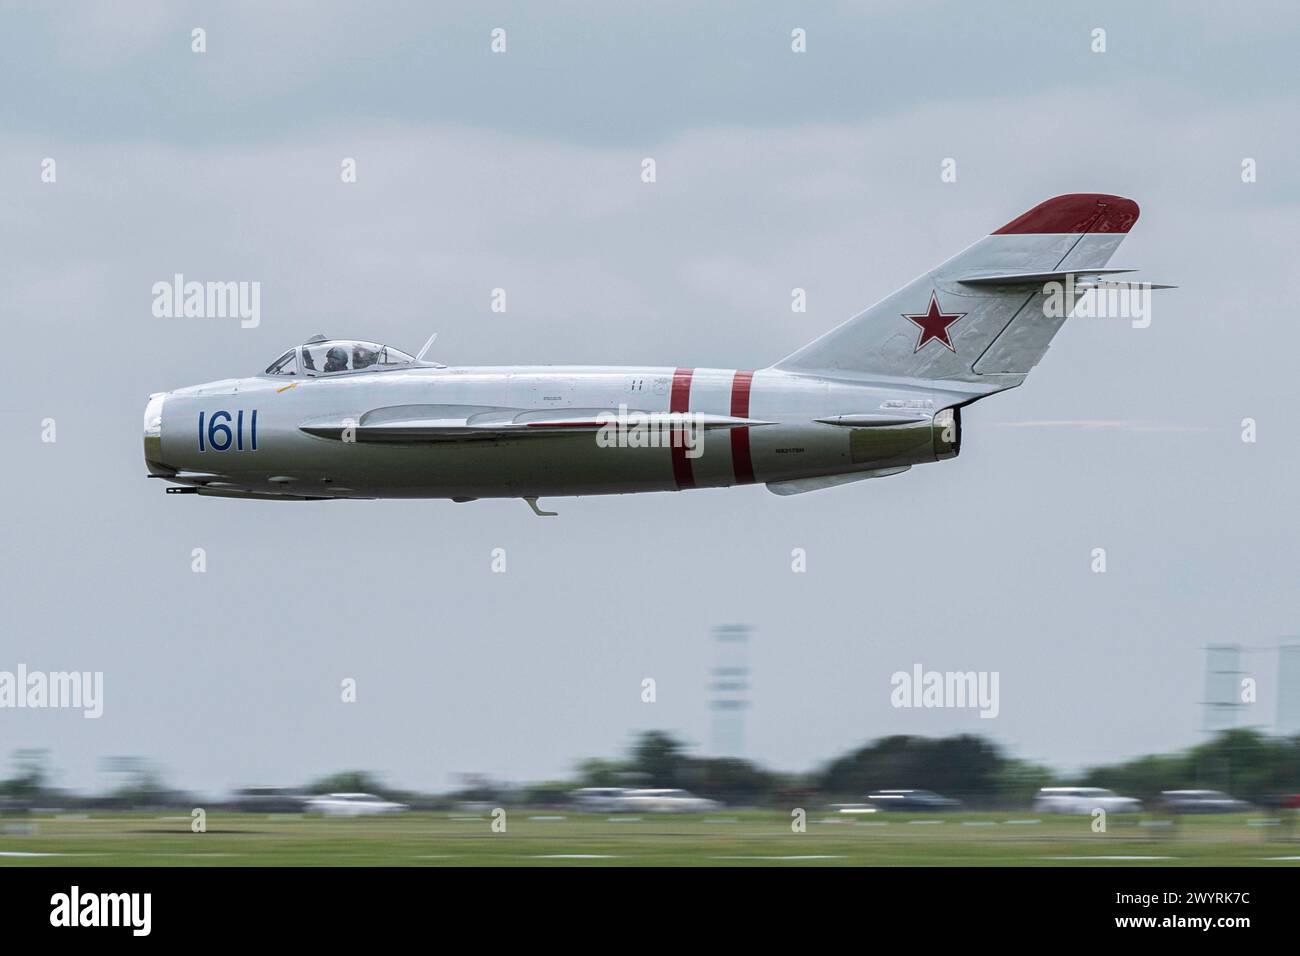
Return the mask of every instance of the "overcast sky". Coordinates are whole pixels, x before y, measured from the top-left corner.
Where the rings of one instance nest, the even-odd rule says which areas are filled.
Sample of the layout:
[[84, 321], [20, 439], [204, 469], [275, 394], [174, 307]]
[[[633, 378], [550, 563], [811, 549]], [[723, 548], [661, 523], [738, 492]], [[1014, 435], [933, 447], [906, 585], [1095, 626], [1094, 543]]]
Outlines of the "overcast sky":
[[[1199, 741], [1206, 643], [1269, 644], [1297, 631], [1297, 369], [1299, 12], [1294, 4], [1042, 3], [700, 4], [131, 3], [7, 3], [0, 15], [0, 311], [9, 340], [0, 413], [6, 456], [0, 669], [104, 671], [104, 713], [0, 710], [0, 749], [48, 747], [65, 786], [105, 787], [104, 757], [137, 753], [160, 763], [172, 784], [212, 792], [249, 784], [294, 784], [340, 768], [369, 768], [397, 786], [446, 788], [467, 772], [526, 781], [566, 774], [580, 758], [618, 754], [638, 730], [663, 727], [707, 750], [706, 674], [714, 623], [752, 623], [753, 702], [745, 755], [799, 771], [881, 734], [988, 733], [1017, 755], [1073, 768]], [[521, 501], [266, 503], [165, 496], [141, 461], [141, 416], [149, 392], [253, 372], [316, 331], [416, 348], [436, 329], [438, 359], [451, 364], [593, 363], [763, 368], [1046, 197], [1084, 190], [1134, 197], [1143, 215], [1112, 264], [1181, 286], [1158, 297], [1149, 329], [1101, 319], [1070, 321], [1024, 387], [968, 409], [962, 457], [894, 477], [786, 499], [757, 488], [543, 501], [562, 516], [538, 521]], [[999, 671], [1000, 715], [891, 708], [889, 675], [919, 663], [928, 669]], [[260, 281], [262, 321], [154, 318], [151, 286], [179, 272], [192, 279]], [[1259, 651], [1244, 659], [1261, 692], [1242, 722], [1268, 727], [1275, 713], [1275, 658]], [[790, 312], [793, 287], [807, 289], [808, 312]], [[807, 549], [807, 573], [791, 573], [791, 549]], [[207, 53], [191, 53], [192, 28], [207, 29]], [[508, 573], [491, 573], [492, 549], [506, 548]], [[656, 159], [657, 183], [640, 182], [642, 158]], [[356, 158], [358, 182], [340, 182], [343, 158]], [[357, 680], [357, 703], [340, 702], [342, 679]], [[489, 51], [494, 27], [506, 29], [507, 53]], [[792, 29], [807, 30], [807, 53], [790, 51]], [[488, 308], [496, 287], [508, 290], [506, 314]], [[1241, 441], [1244, 417], [1258, 421], [1258, 442]], [[206, 549], [207, 573], [191, 572], [192, 549]], [[957, 182], [940, 181], [943, 159], [956, 159]], [[657, 681], [657, 702], [640, 701], [645, 677]], [[1107, 549], [1107, 573], [1091, 571], [1096, 547]], [[57, 422], [57, 442], [40, 441], [44, 418]], [[43, 159], [56, 160], [57, 182], [41, 182]], [[1094, 28], [1106, 29], [1106, 52], [1092, 53]]]

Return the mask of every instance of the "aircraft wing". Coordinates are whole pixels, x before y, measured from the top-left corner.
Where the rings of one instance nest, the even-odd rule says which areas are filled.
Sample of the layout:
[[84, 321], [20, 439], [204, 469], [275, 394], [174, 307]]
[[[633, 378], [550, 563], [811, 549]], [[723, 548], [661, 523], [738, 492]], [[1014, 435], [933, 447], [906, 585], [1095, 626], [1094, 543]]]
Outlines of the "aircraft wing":
[[[561, 434], [582, 431], [595, 432], [618, 421], [618, 414], [608, 409], [525, 409], [482, 406], [423, 405], [405, 405], [374, 409], [354, 418], [333, 416], [308, 421], [299, 426], [301, 431], [320, 437], [341, 440], [349, 430], [356, 441], [393, 442], [419, 442], [487, 440]], [[771, 423], [753, 419], [693, 412], [691, 416], [697, 427], [708, 429], [757, 426]], [[628, 410], [628, 425], [662, 428], [681, 425], [681, 414]]]

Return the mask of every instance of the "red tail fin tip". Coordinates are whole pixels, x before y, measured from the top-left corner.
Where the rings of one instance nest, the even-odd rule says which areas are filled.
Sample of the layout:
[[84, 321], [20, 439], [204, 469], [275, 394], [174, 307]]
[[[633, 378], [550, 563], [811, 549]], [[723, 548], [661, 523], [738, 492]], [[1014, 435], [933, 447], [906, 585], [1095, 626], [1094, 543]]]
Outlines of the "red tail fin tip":
[[1139, 207], [1133, 200], [1113, 195], [1081, 193], [1063, 195], [1044, 201], [996, 231], [992, 235], [1078, 233], [1128, 233], [1139, 217]]

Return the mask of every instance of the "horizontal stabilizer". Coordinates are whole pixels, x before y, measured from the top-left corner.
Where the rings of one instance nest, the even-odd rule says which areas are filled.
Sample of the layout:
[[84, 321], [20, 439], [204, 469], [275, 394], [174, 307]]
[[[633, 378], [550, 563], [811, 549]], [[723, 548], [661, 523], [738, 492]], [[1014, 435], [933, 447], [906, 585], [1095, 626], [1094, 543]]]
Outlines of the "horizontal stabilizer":
[[1053, 282], [1064, 285], [1069, 281], [1076, 291], [1087, 291], [1093, 289], [1116, 289], [1149, 290], [1178, 288], [1172, 285], [1151, 283], [1139, 280], [1125, 280], [1115, 281], [1093, 277], [1136, 272], [1132, 269], [1092, 269], [1084, 271], [1021, 273], [1008, 273], [993, 275], [975, 275], [958, 278], [957, 282], [970, 286], [1038, 286]]
[[987, 274], [975, 274], [958, 277], [955, 281], [971, 286], [1004, 285], [1039, 285], [1054, 281], [1063, 283], [1072, 277], [1077, 281], [1081, 277], [1130, 273], [1136, 271], [1132, 269], [1095, 268], [1084, 270]]
[[1105, 290], [1146, 291], [1172, 289], [1179, 288], [1175, 285], [1153, 283], [1142, 281], [1128, 281], [1124, 280], [1118, 281], [1098, 280], [1090, 282], [1076, 282], [1074, 287], [1076, 292], [1080, 291]]

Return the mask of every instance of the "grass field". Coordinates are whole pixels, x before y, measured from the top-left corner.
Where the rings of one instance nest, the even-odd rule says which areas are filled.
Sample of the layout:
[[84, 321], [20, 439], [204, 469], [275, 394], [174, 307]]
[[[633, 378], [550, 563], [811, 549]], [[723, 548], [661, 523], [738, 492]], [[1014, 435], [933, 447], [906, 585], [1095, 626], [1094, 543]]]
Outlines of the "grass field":
[[342, 819], [280, 815], [208, 814], [205, 833], [192, 833], [190, 817], [119, 813], [85, 817], [59, 816], [0, 819], [0, 865], [152, 865], [156, 866], [287, 865], [331, 866], [560, 865], [940, 865], [1145, 866], [1212, 865], [1293, 866], [1300, 864], [1300, 840], [1257, 815], [1188, 817], [1175, 827], [1112, 821], [1106, 834], [1092, 833], [1089, 818], [1018, 814], [875, 815], [856, 818], [812, 810], [804, 833], [793, 833], [788, 816], [773, 811], [638, 817], [517, 809], [508, 811], [505, 833], [493, 833], [488, 813], [409, 813], [398, 817]]

